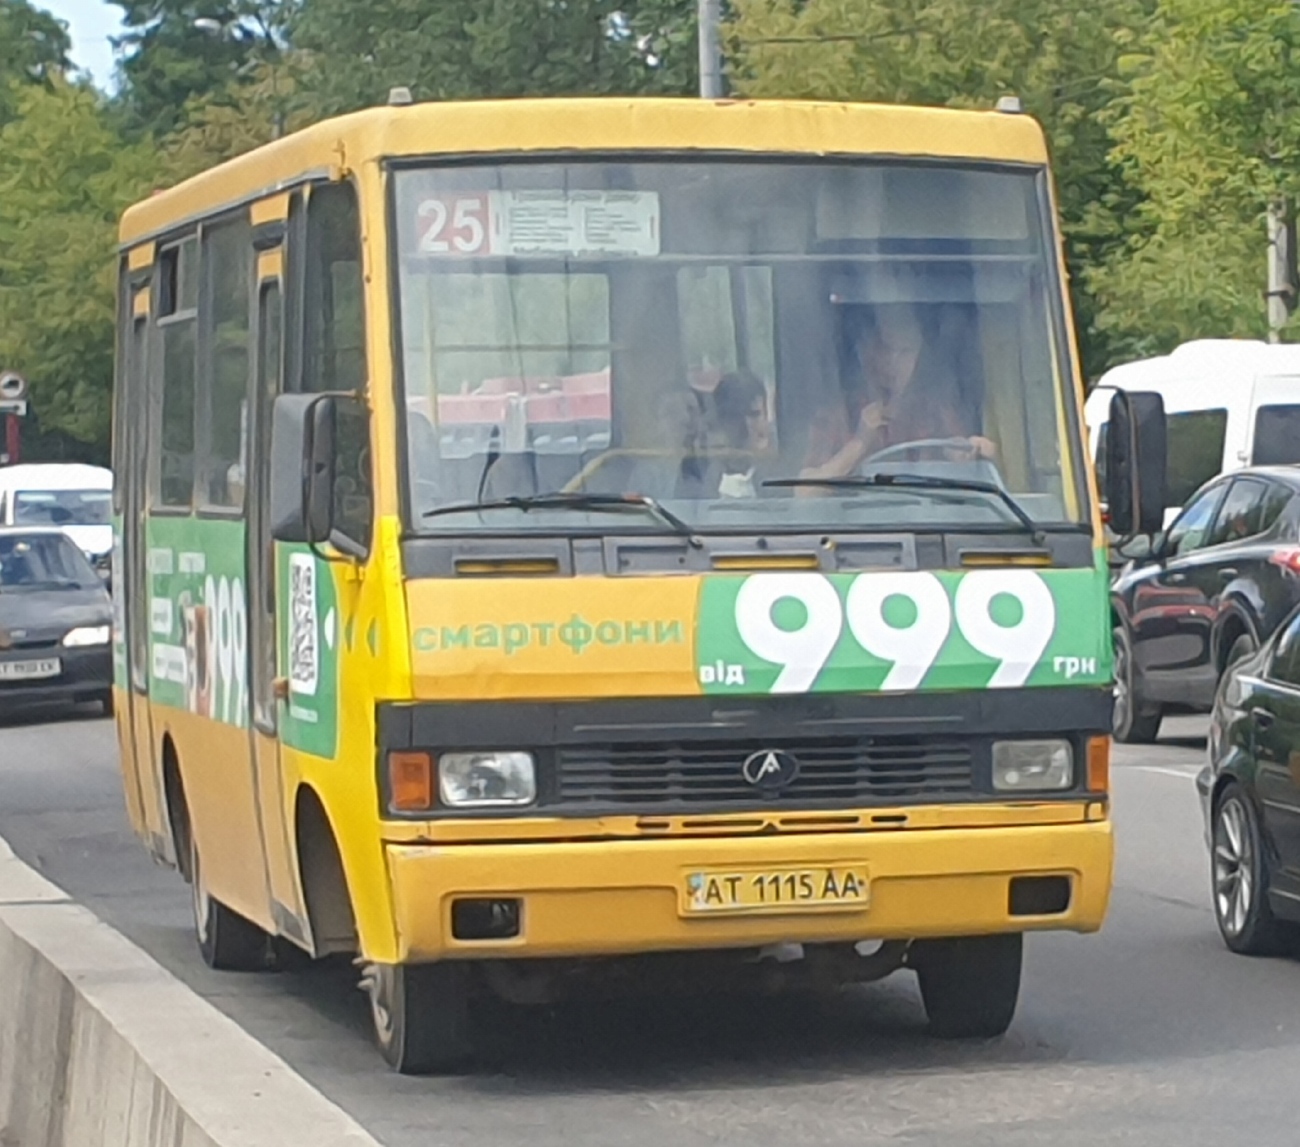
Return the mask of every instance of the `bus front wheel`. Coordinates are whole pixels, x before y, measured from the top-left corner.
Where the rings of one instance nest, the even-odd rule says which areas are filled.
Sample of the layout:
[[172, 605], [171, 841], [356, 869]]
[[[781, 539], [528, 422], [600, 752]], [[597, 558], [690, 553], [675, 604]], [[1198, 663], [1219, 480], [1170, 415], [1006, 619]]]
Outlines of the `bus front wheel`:
[[931, 1032], [941, 1038], [994, 1038], [1006, 1032], [1016, 1011], [1021, 975], [1023, 939], [1020, 933], [917, 941], [909, 954], [909, 963], [915, 968]]
[[388, 1064], [402, 1074], [417, 1075], [452, 1072], [465, 1065], [470, 1053], [469, 967], [461, 962], [408, 965], [370, 964], [364, 981], [370, 1000], [377, 1045]]

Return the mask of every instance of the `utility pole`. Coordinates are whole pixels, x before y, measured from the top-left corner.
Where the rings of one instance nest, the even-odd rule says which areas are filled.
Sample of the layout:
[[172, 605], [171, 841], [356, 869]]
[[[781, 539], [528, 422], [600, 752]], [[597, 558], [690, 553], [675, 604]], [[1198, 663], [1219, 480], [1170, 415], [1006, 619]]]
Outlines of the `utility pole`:
[[1266, 222], [1268, 238], [1267, 293], [1268, 341], [1275, 344], [1281, 341], [1281, 331], [1295, 302], [1295, 285], [1292, 281], [1292, 235], [1287, 202], [1278, 196], [1269, 201]]
[[721, 0], [698, 0], [698, 28], [700, 97], [704, 99], [719, 99], [723, 97], [722, 82], [722, 65], [720, 37], [721, 11]]

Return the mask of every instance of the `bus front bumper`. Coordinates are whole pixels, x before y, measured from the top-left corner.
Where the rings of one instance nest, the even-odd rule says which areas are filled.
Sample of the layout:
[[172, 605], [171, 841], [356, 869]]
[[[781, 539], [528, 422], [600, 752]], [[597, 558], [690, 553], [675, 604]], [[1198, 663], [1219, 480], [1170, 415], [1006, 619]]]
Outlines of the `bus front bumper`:
[[[744, 837], [696, 837], [544, 843], [388, 844], [387, 855], [396, 916], [399, 961], [414, 962], [448, 958], [572, 957], [760, 946], [784, 942], [809, 943], [967, 935], [1049, 929], [1091, 932], [1101, 928], [1111, 888], [1113, 848], [1111, 823], [1105, 819], [1036, 825]], [[760, 873], [824, 869], [867, 873], [866, 903], [853, 908], [760, 910], [753, 913], [691, 914], [685, 886], [698, 873]], [[453, 933], [453, 905], [460, 899], [518, 901], [518, 935], [500, 939], [458, 939]], [[1067, 906], [1039, 916], [1012, 910], [1012, 880], [1025, 877], [1066, 877], [1070, 885]]]

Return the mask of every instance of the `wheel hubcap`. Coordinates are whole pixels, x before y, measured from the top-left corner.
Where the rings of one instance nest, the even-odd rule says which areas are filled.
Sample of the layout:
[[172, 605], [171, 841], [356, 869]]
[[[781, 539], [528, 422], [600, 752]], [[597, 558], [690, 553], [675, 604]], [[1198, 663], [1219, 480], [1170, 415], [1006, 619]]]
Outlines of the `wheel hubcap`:
[[370, 964], [365, 970], [361, 984], [369, 997], [375, 1031], [380, 1042], [386, 1044], [392, 1040], [394, 1031], [393, 1010], [394, 987], [394, 969], [390, 966]]
[[1131, 694], [1131, 689], [1128, 677], [1128, 659], [1127, 652], [1121, 643], [1117, 646], [1115, 654], [1115, 680], [1113, 689], [1114, 707], [1114, 725], [1117, 730], [1123, 730], [1128, 722]]
[[200, 941], [206, 943], [208, 939], [210, 912], [210, 897], [203, 880], [197, 846], [191, 843], [192, 900], [196, 930]]
[[1235, 937], [1243, 931], [1253, 903], [1255, 880], [1253, 848], [1245, 810], [1238, 799], [1232, 797], [1221, 809], [1215, 831], [1213, 868], [1216, 912], [1226, 932]]

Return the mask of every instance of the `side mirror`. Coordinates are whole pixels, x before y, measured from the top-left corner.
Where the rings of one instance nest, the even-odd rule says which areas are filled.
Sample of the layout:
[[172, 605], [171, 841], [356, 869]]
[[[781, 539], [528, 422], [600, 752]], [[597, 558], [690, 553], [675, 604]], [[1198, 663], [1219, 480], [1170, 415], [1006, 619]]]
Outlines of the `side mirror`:
[[1155, 534], [1163, 527], [1167, 462], [1166, 457], [1166, 425], [1163, 401], [1158, 393], [1117, 391], [1111, 400], [1105, 446], [1105, 496], [1112, 530], [1121, 537]]
[[276, 541], [314, 545], [330, 541], [333, 530], [333, 519], [337, 413], [337, 398], [331, 395], [281, 394], [275, 400], [272, 412], [269, 502], [271, 535]]

